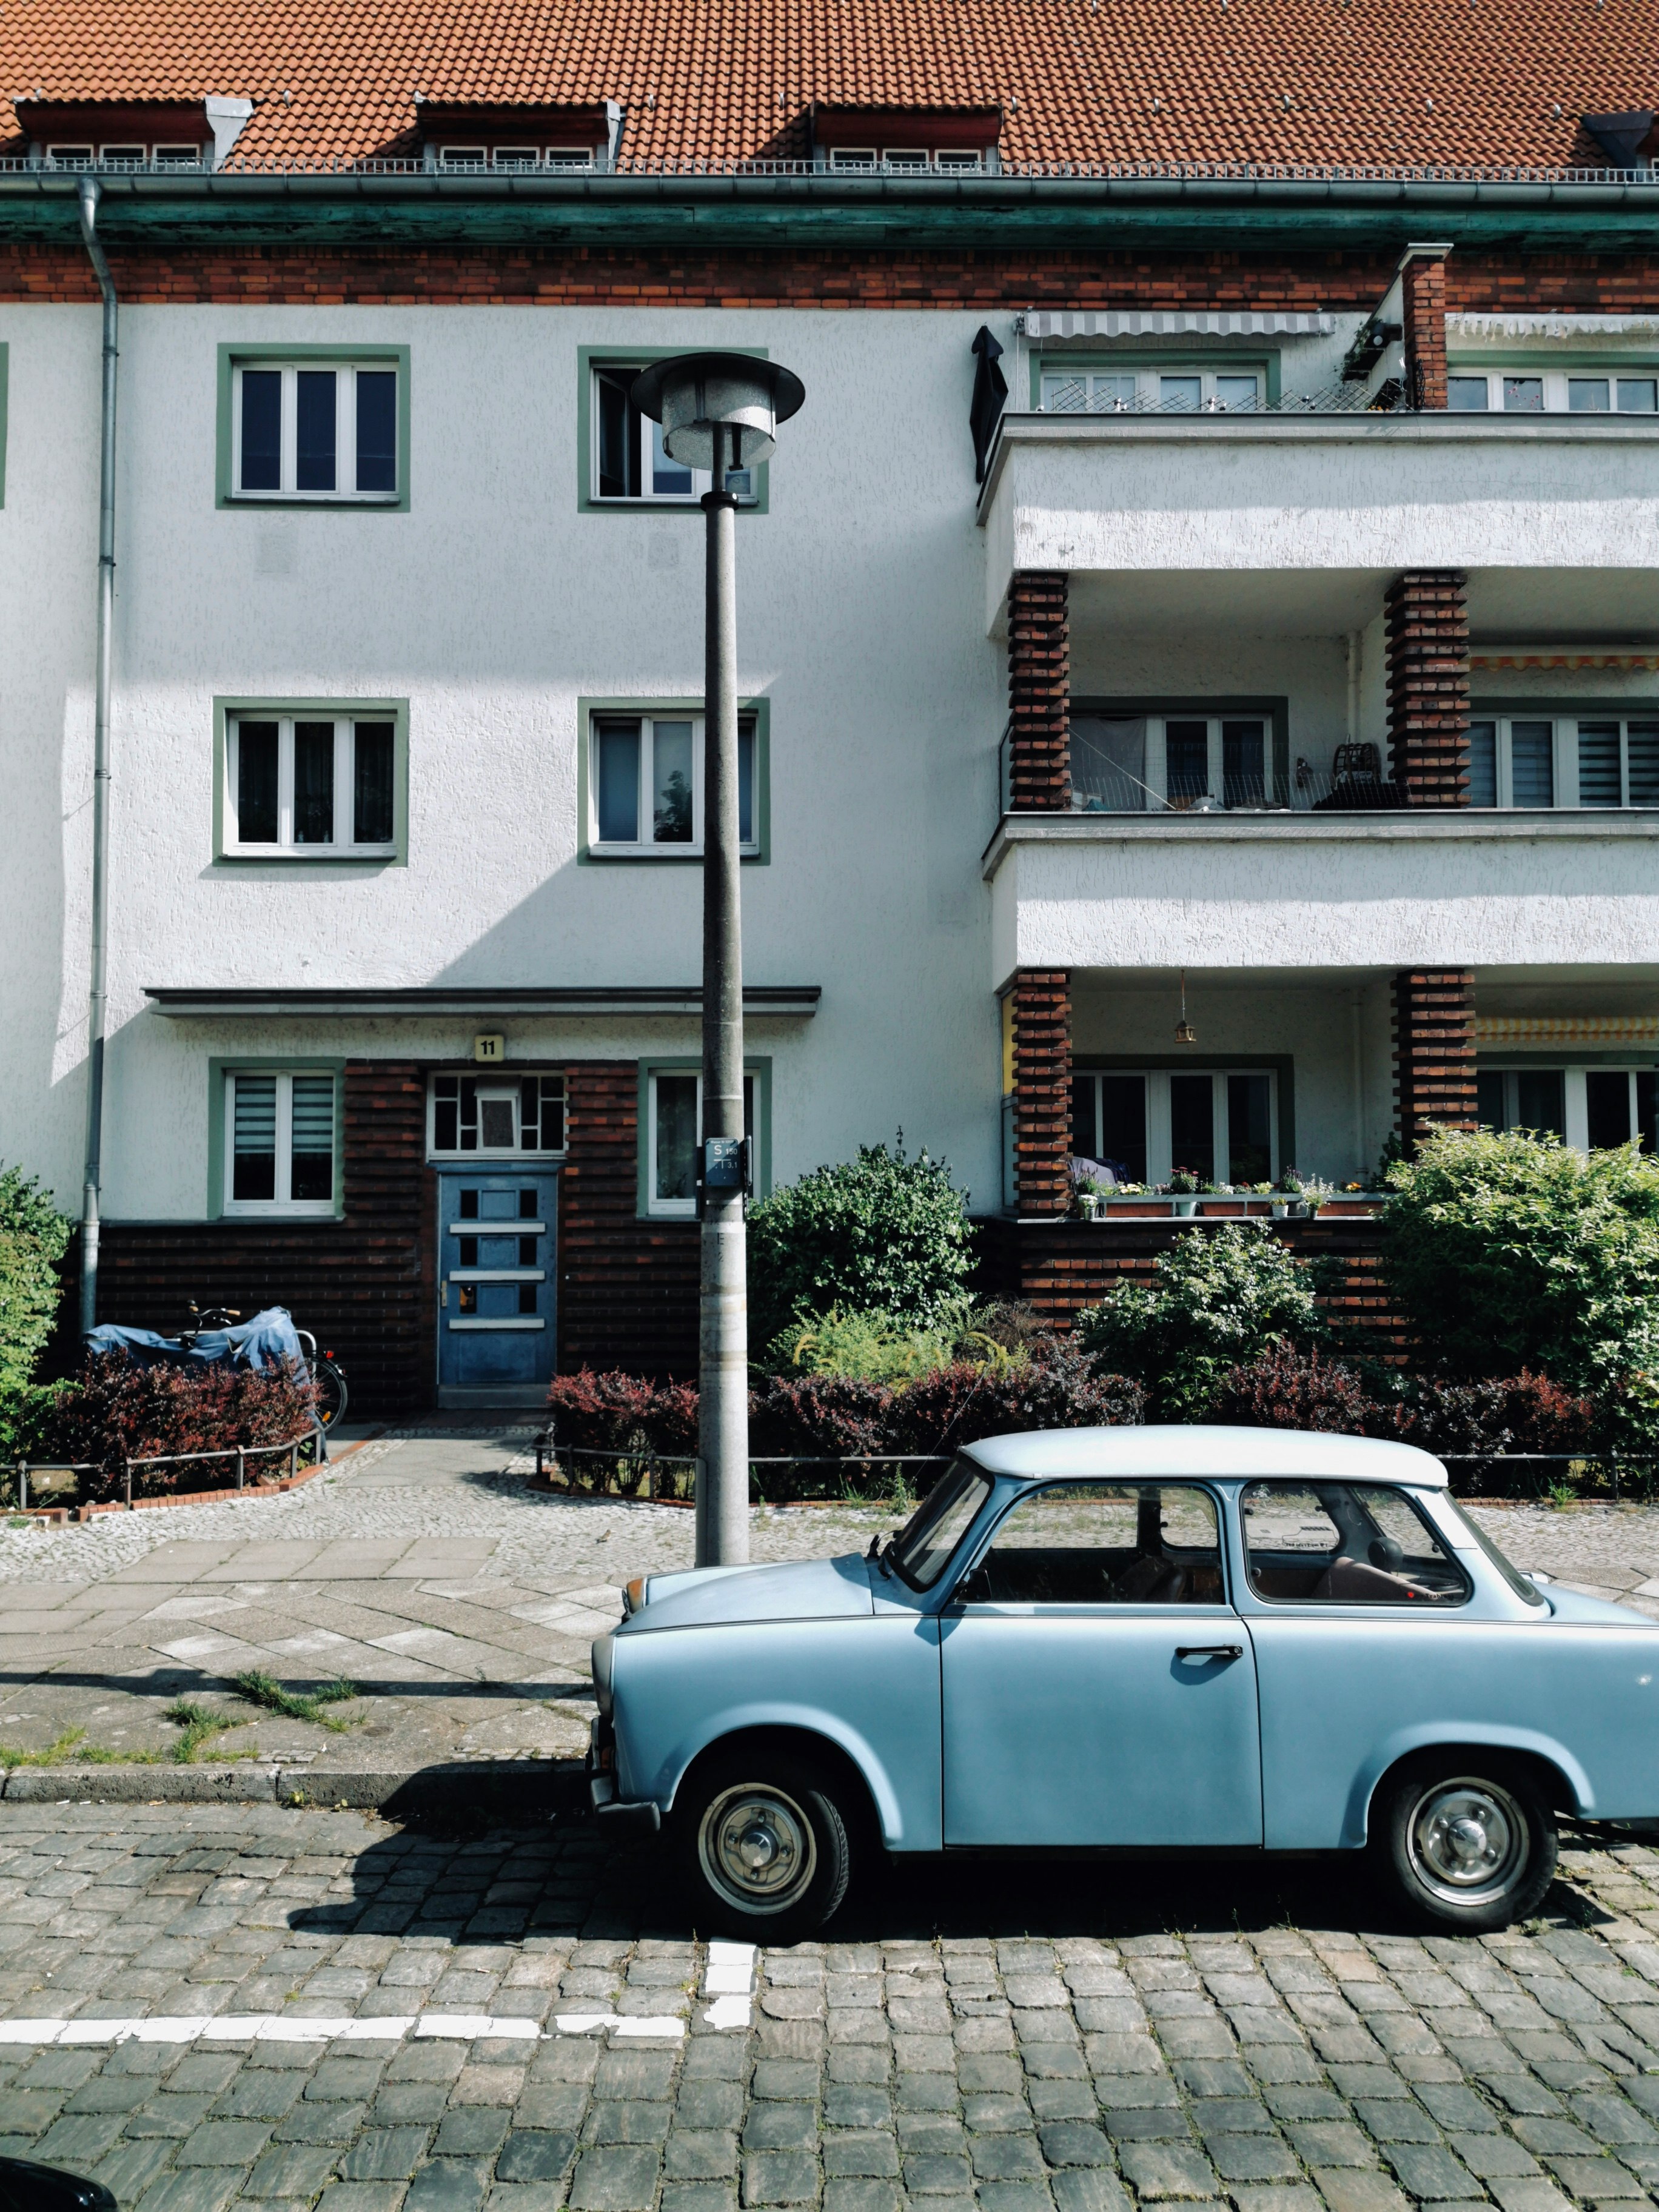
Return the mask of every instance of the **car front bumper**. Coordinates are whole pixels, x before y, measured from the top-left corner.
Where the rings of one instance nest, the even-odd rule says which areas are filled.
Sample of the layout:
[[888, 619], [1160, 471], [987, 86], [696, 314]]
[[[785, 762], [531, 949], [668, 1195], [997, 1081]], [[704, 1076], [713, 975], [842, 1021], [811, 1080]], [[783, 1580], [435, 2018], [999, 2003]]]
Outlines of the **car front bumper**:
[[592, 1726], [586, 1764], [590, 1798], [595, 1819], [605, 1832], [615, 1834], [655, 1834], [660, 1830], [661, 1811], [653, 1801], [629, 1801], [619, 1798], [617, 1792], [615, 1732], [605, 1716], [596, 1716]]

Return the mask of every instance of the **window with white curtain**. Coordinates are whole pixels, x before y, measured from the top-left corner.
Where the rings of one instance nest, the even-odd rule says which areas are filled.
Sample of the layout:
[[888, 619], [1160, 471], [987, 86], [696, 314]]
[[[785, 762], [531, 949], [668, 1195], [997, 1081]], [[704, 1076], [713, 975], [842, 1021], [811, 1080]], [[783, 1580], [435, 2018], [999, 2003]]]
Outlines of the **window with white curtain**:
[[1110, 1167], [1120, 1182], [1160, 1183], [1182, 1168], [1203, 1182], [1242, 1185], [1272, 1181], [1279, 1172], [1277, 1079], [1273, 1070], [1229, 1071], [1185, 1067], [1076, 1073], [1073, 1079], [1072, 1146], [1073, 1156], [1097, 1160]]
[[[701, 1133], [702, 1085], [701, 1073], [692, 1069], [666, 1068], [649, 1070], [647, 1079], [645, 1154], [647, 1211], [653, 1216], [693, 1218], [696, 1212], [697, 1153]], [[757, 1076], [750, 1071], [744, 1078], [744, 1132], [750, 1150], [750, 1182], [757, 1196], [761, 1191], [761, 1164], [757, 1157]]]
[[384, 359], [359, 362], [307, 360], [286, 363], [259, 358], [233, 366], [232, 495], [268, 500], [334, 501], [361, 504], [395, 501], [399, 495], [398, 367]]
[[[600, 713], [592, 718], [589, 842], [600, 854], [682, 857], [701, 852], [702, 842], [704, 720], [700, 713], [667, 712], [632, 714]], [[745, 714], [738, 723], [738, 804], [740, 846], [746, 852], [757, 851], [754, 805], [757, 718]]]
[[268, 714], [239, 711], [226, 717], [225, 851], [252, 856], [387, 858], [396, 855], [396, 722], [385, 715]]
[[223, 1078], [224, 1160], [223, 1212], [239, 1214], [331, 1215], [336, 1210], [337, 1077], [330, 1070], [272, 1071], [256, 1068], [228, 1072]]
[[1474, 807], [1613, 809], [1659, 807], [1659, 716], [1596, 714], [1564, 715], [1546, 710], [1535, 714], [1475, 715], [1469, 726], [1469, 805]]

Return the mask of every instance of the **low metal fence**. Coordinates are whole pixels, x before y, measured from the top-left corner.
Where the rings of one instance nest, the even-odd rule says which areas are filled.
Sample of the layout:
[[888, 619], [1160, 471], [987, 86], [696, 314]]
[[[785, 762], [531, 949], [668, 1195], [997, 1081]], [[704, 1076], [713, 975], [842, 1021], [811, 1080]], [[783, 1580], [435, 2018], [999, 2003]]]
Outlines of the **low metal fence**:
[[[798, 1455], [751, 1456], [749, 1462], [751, 1503], [770, 1504], [790, 1503], [863, 1503], [907, 1507], [926, 1493], [951, 1462], [951, 1455], [899, 1455], [831, 1456]], [[606, 1450], [560, 1444], [545, 1431], [535, 1439], [537, 1480], [550, 1482], [551, 1469], [558, 1469], [566, 1487], [574, 1494], [617, 1497], [678, 1504], [692, 1501], [698, 1462], [694, 1455]]]
[[[246, 1488], [247, 1462], [283, 1453], [289, 1459], [289, 1480], [298, 1475], [301, 1452], [308, 1444], [313, 1448], [313, 1464], [322, 1464], [324, 1446], [321, 1433], [314, 1427], [288, 1441], [255, 1446], [239, 1445], [207, 1452], [129, 1456], [123, 1453], [123, 1501], [126, 1510], [133, 1509], [133, 1477], [135, 1469], [228, 1460], [235, 1461], [235, 1491], [240, 1493]], [[103, 1462], [33, 1462], [20, 1459], [15, 1465], [17, 1511], [30, 1510], [30, 1476], [70, 1474], [78, 1477], [97, 1473]]]

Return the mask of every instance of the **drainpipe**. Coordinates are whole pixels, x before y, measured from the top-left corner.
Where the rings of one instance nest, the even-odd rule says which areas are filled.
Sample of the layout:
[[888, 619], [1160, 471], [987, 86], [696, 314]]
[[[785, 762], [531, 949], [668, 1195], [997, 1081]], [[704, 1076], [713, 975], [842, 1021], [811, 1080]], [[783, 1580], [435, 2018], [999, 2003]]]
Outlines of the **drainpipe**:
[[108, 830], [111, 781], [110, 741], [111, 659], [114, 588], [114, 495], [118, 303], [110, 270], [95, 228], [101, 187], [96, 179], [84, 176], [80, 184], [79, 214], [82, 238], [98, 279], [103, 302], [99, 551], [96, 644], [92, 896], [88, 1031], [88, 1115], [81, 1236], [80, 1327], [83, 1335], [96, 1323], [106, 994]]

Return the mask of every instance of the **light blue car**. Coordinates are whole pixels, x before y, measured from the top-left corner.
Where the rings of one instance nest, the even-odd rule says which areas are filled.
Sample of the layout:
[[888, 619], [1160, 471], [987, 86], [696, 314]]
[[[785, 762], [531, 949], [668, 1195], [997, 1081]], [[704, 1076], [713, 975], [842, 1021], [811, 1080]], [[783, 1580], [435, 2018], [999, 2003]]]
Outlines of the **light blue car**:
[[1659, 1626], [1632, 1611], [1521, 1575], [1451, 1499], [1439, 1461], [1395, 1443], [1273, 1431], [1153, 1426], [1057, 1431], [996, 1438], [968, 1447], [901, 1533], [866, 1556], [659, 1575], [629, 1587], [628, 1617], [592, 1647], [597, 1701], [591, 1788], [603, 1824], [667, 1828], [712, 1917], [757, 1940], [783, 1941], [830, 1918], [861, 1856], [999, 1848], [1303, 1853], [1364, 1850], [1419, 1919], [1464, 1931], [1491, 1930], [1535, 1908], [1556, 1866], [1555, 1812], [1601, 1820], [1659, 1817]]

